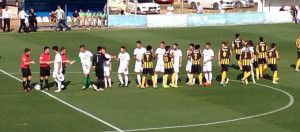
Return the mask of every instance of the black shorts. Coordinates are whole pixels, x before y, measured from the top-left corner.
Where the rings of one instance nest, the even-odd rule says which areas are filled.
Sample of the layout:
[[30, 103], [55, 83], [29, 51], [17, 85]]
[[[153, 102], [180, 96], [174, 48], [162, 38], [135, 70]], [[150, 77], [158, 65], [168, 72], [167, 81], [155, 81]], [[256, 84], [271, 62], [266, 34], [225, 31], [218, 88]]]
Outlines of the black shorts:
[[104, 79], [104, 69], [101, 67], [97, 68], [96, 66], [95, 73], [96, 73], [96, 77], [101, 78], [99, 79]]
[[164, 69], [164, 74], [173, 74], [174, 73], [174, 69], [172, 68], [170, 69]]
[[300, 57], [300, 48], [297, 52], [297, 55], [299, 59]]
[[144, 75], [151, 74], [149, 75], [154, 75], [154, 71], [153, 68], [143, 68], [142, 74], [143, 73]]
[[243, 67], [243, 71], [251, 71], [251, 66], [243, 66], [242, 69]]
[[277, 65], [275, 64], [269, 64], [268, 66], [270, 67], [272, 71], [277, 71], [278, 69], [277, 70]]
[[253, 64], [253, 68], [258, 68], [258, 61], [254, 61]]
[[66, 70], [66, 67], [62, 67], [62, 74], [65, 74]]
[[223, 72], [224, 71], [228, 71], [229, 69], [229, 65], [222, 64], [221, 67], [221, 71]]
[[240, 54], [236, 54], [236, 60], [240, 60]]
[[201, 65], [192, 65], [191, 72], [193, 74], [200, 74], [201, 72]]
[[267, 62], [265, 58], [262, 58], [258, 59], [258, 64], [265, 64]]
[[22, 76], [25, 78], [29, 78], [27, 77], [31, 76], [31, 70], [28, 68], [22, 68], [21, 70], [22, 72]]
[[50, 69], [52, 68], [48, 67], [40, 67], [40, 75], [41, 77], [50, 76]]

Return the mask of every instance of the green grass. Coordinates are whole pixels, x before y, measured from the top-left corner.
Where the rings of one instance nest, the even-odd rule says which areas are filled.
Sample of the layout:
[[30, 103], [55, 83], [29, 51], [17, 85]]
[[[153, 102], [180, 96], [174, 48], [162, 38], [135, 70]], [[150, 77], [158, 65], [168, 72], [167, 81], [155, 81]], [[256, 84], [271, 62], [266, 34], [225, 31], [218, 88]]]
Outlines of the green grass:
[[[110, 54], [115, 55], [119, 52], [119, 46], [125, 45], [132, 56], [136, 40], [141, 40], [144, 46], [151, 45], [156, 49], [161, 41], [165, 41], [168, 46], [176, 42], [181, 50], [185, 53], [190, 42], [197, 43], [204, 47], [204, 43], [208, 41], [212, 43], [212, 47], [216, 54], [222, 40], [231, 42], [234, 38], [235, 33], [240, 33], [243, 39], [250, 39], [257, 43], [260, 36], [264, 37], [267, 43], [276, 43], [282, 59], [278, 64], [280, 81], [278, 85], [273, 85], [271, 79], [262, 79], [257, 82], [283, 90], [294, 96], [295, 100], [294, 104], [287, 109], [273, 114], [234, 122], [213, 125], [171, 129], [153, 130], [154, 131], [203, 131], [207, 132], [230, 131], [241, 131], [248, 132], [257, 131], [282, 132], [299, 131], [299, 111], [300, 107], [299, 98], [300, 93], [299, 86], [299, 73], [295, 73], [293, 65], [296, 61], [295, 41], [298, 34], [298, 25], [290, 24], [275, 24], [271, 25], [259, 25], [216, 27], [173, 28], [153, 29], [101, 30], [61, 32], [42, 32], [26, 34], [9, 33], [0, 35], [1, 49], [0, 69], [12, 74], [20, 79], [22, 74], [18, 72], [20, 61], [24, 48], [31, 48], [31, 58], [37, 62], [40, 54], [45, 46], [51, 47], [55, 45], [67, 47], [67, 58], [74, 59], [78, 56], [78, 46], [84, 43], [89, 51], [95, 52], [98, 45], [105, 46]], [[289, 103], [289, 97], [282, 93], [262, 86], [252, 84], [245, 86], [238, 82], [232, 81], [225, 87], [218, 86], [219, 82], [214, 79], [211, 87], [186, 87], [185, 82], [185, 66], [186, 60], [184, 55], [184, 64], [181, 69], [179, 87], [175, 89], [154, 89], [150, 88], [143, 90], [135, 87], [135, 75], [133, 74], [134, 60], [131, 60], [129, 79], [131, 83], [128, 89], [120, 88], [116, 73], [118, 65], [118, 61], [113, 61], [112, 79], [114, 83], [114, 88], [105, 90], [101, 92], [95, 92], [91, 89], [81, 90], [83, 75], [69, 72], [81, 72], [80, 64], [76, 63], [67, 67], [66, 79], [69, 84], [67, 90], [60, 93], [48, 92], [59, 98], [114, 125], [123, 130], [200, 124], [228, 120], [260, 114], [275, 110], [285, 106]], [[0, 72], [0, 127], [1, 131], [31, 132], [36, 131], [69, 131], [88, 132], [109, 131], [115, 130], [61, 103], [38, 91], [33, 90], [28, 93], [24, 93], [20, 82]], [[232, 80], [238, 80], [241, 72], [231, 66], [228, 77]], [[213, 69], [215, 78], [220, 74], [219, 68], [215, 59]], [[31, 72], [39, 72], [39, 65], [31, 65]], [[33, 83], [37, 83], [39, 79], [39, 73], [33, 73]], [[234, 57], [231, 63], [236, 64]], [[92, 80], [96, 79], [92, 72]], [[52, 52], [51, 58], [55, 57]], [[272, 75], [269, 69], [268, 73]]]

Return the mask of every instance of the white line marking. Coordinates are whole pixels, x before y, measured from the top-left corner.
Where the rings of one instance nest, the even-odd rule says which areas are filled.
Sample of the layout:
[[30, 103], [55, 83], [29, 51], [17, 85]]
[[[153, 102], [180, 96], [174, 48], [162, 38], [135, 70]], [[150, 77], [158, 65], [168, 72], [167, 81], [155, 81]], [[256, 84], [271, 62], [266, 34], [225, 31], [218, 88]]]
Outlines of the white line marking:
[[[244, 117], [239, 118], [235, 119], [220, 121], [208, 123], [196, 124], [189, 125], [173, 126], [166, 127], [148, 128], [135, 129], [127, 130], [123, 130], [128, 132], [141, 131], [157, 130], [166, 129], [185, 128], [189, 127], [204, 126], [220, 124], [232, 122], [244, 120], [252, 118], [254, 118], [271, 114], [284, 110], [288, 108], [293, 105], [294, 101], [294, 97], [289, 93], [283, 90], [275, 88], [274, 87], [261, 84], [256, 83], [255, 85], [257, 85], [269, 88], [280, 92], [283, 93], [289, 97], [289, 103], [283, 107], [276, 110], [260, 114], [256, 115], [255, 115]], [[231, 81], [239, 82], [241, 81], [233, 80]]]
[[[47, 92], [43, 91], [40, 91], [43, 93], [56, 100], [76, 110], [96, 120], [114, 129], [119, 132], [123, 132], [124, 131], [119, 128], [99, 118], [85, 111], [70, 104], [51, 94]], [[20, 82], [22, 82], [22, 80], [8, 73], [1, 69], [0, 70], [1, 72], [10, 77], [11, 77], [16, 80]]]

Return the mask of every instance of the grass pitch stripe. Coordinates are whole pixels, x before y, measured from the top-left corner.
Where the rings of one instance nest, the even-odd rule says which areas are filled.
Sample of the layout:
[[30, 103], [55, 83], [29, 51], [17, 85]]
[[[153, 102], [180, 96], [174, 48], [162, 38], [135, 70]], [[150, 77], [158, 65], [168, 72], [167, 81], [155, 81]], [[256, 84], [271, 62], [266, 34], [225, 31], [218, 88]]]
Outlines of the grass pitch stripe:
[[[117, 127], [97, 117], [85, 111], [70, 104], [51, 94], [47, 92], [43, 91], [40, 91], [43, 93], [56, 100], [72, 108], [73, 109], [78, 111], [98, 121], [114, 129], [119, 132], [124, 132], [124, 131]], [[20, 82], [22, 82], [22, 80], [8, 73], [1, 69], [0, 70], [1, 72], [10, 77], [11, 77], [16, 80]]]

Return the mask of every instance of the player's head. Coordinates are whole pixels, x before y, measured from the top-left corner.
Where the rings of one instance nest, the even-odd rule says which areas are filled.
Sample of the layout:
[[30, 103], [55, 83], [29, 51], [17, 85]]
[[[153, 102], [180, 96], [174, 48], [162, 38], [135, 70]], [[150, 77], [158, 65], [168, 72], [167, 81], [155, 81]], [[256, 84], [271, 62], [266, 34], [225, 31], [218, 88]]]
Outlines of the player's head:
[[194, 45], [195, 44], [191, 43], [189, 45], [189, 50], [193, 50], [194, 49]]
[[30, 54], [30, 49], [29, 48], [25, 48], [24, 53], [28, 55]]
[[97, 49], [98, 52], [101, 52], [102, 50], [102, 46], [98, 46]]
[[200, 45], [195, 45], [195, 50], [199, 50], [200, 49]]
[[61, 6], [59, 5], [56, 7], [59, 9], [61, 9]]
[[274, 43], [272, 43], [271, 46], [271, 48], [276, 48], [276, 44]]
[[173, 44], [173, 49], [177, 50], [178, 48], [178, 44], [176, 43]]
[[139, 39], [137, 42], [136, 40], [136, 46], [137, 48], [141, 48], [142, 47], [142, 43]]
[[87, 9], [87, 12], [90, 12], [90, 9]]
[[77, 13], [78, 11], [76, 8], [74, 12]]
[[251, 47], [254, 47], [253, 41], [251, 40], [249, 40], [248, 43]]
[[46, 46], [44, 48], [44, 53], [48, 54], [49, 52], [49, 48], [50, 47]]
[[151, 51], [152, 50], [152, 46], [148, 45], [146, 48], [147, 51]]
[[206, 45], [206, 49], [210, 49], [211, 45], [210, 42], [206, 42], [205, 47]]
[[161, 41], [163, 42], [160, 42], [160, 48], [163, 48], [161, 49], [165, 48], [165, 42]]
[[62, 54], [65, 54], [66, 51], [65, 47], [62, 47], [60, 50], [61, 55]]
[[56, 54], [58, 51], [58, 47], [57, 46], [53, 46], [52, 49]]
[[222, 42], [221, 45], [222, 49], [223, 48], [227, 46], [226, 42]]
[[240, 37], [240, 34], [236, 33], [238, 34], [235, 34], [235, 37], [238, 38]]
[[246, 45], [247, 50], [248, 49], [250, 48], [250, 44], [248, 42]]
[[86, 45], [80, 45], [79, 48], [80, 52], [85, 52], [86, 51], [85, 46]]
[[106, 47], [102, 47], [102, 53], [105, 54], [106, 54]]
[[78, 11], [83, 12], [83, 10], [81, 9]]
[[167, 53], [170, 49], [170, 46], [165, 46], [165, 50]]
[[121, 46], [120, 49], [121, 54], [122, 53], [126, 52], [126, 47], [125, 46]]
[[263, 37], [259, 37], [260, 42], [263, 42], [264, 40], [264, 38]]

